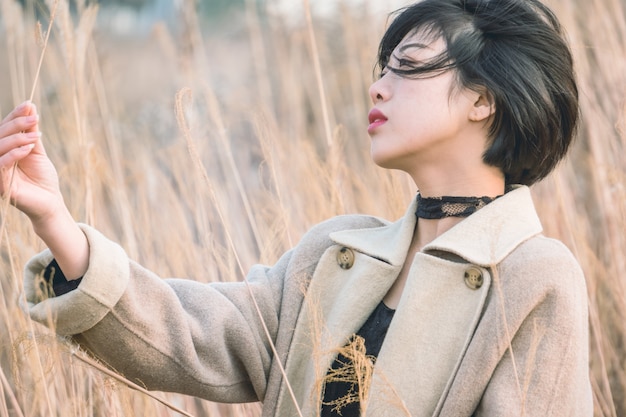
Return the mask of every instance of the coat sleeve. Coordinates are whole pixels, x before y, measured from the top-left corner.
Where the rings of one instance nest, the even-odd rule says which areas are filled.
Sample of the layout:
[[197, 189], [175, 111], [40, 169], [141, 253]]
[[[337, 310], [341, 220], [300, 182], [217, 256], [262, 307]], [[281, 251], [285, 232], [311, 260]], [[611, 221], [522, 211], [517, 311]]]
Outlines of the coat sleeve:
[[538, 238], [531, 244], [519, 249], [513, 259], [502, 265], [498, 279], [492, 288], [490, 311], [493, 337], [490, 342], [494, 348], [493, 353], [499, 357], [475, 413], [476, 417], [510, 416], [543, 417], [572, 416], [589, 417], [593, 416], [593, 403], [589, 375], [587, 293], [582, 271], [571, 253], [559, 242], [544, 238]]
[[272, 338], [276, 338], [285, 271], [291, 255], [289, 251], [274, 267], [255, 266], [249, 273], [250, 290], [244, 283], [227, 283], [203, 284], [188, 280], [164, 280], [130, 260], [121, 248], [90, 227], [81, 225], [90, 245], [90, 267], [77, 289], [61, 296], [47, 298], [42, 290], [41, 273], [53, 258], [48, 250], [34, 257], [26, 266], [25, 289], [29, 312], [32, 318], [45, 324], [52, 324], [58, 334], [72, 336], [100, 359], [128, 378], [150, 389], [179, 392], [221, 402], [238, 402], [255, 401], [263, 398], [272, 359], [271, 348], [251, 299], [250, 289], [255, 297]]

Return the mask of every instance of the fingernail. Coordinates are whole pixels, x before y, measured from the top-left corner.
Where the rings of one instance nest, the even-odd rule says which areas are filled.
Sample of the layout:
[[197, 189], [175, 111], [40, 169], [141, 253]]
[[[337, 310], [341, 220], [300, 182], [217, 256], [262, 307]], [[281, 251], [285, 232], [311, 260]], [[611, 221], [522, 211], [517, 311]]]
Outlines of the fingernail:
[[34, 148], [35, 144], [27, 144], [29, 145], [24, 145], [19, 148], [23, 150], [29, 152]]
[[30, 138], [39, 138], [41, 137], [41, 133], [40, 131], [36, 131], [34, 132], [30, 132], [26, 133], [27, 137]]
[[31, 115], [26, 117], [26, 121], [27, 123], [31, 123], [35, 122], [39, 120], [39, 117], [36, 113], [35, 115]]

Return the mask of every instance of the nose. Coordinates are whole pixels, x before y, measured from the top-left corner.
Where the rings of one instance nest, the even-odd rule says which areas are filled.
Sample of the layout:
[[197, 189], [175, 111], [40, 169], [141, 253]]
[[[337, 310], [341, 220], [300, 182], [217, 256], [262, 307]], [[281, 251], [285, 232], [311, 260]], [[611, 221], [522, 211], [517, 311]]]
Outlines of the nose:
[[369, 88], [369, 94], [372, 101], [375, 104], [380, 101], [384, 101], [388, 99], [389, 93], [384, 83], [384, 76], [379, 79], [371, 84]]

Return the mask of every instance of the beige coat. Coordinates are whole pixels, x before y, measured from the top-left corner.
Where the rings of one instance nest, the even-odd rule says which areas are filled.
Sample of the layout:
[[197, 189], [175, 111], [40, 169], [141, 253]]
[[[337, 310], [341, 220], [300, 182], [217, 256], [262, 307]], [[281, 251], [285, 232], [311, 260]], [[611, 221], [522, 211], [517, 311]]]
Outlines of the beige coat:
[[[367, 416], [592, 416], [592, 401], [588, 367], [587, 292], [580, 266], [562, 243], [544, 237], [527, 187], [518, 187], [456, 225], [417, 253], [399, 305], [376, 364], [367, 405]], [[202, 284], [185, 280], [163, 280], [130, 260], [121, 248], [90, 227], [82, 226], [91, 246], [90, 267], [78, 289], [66, 295], [43, 300], [37, 294], [36, 277], [51, 260], [49, 251], [38, 255], [27, 264], [25, 287], [31, 317], [44, 323], [52, 313], [58, 333], [72, 335], [117, 370], [153, 389], [181, 392], [217, 401], [236, 402], [263, 400], [263, 416], [296, 416], [296, 411], [244, 283]], [[272, 267], [256, 266], [247, 276], [303, 415], [313, 417], [319, 408], [319, 381], [331, 364], [336, 351], [357, 331], [390, 287], [402, 267], [415, 225], [414, 202], [395, 224], [368, 216], [340, 216], [316, 226]]]

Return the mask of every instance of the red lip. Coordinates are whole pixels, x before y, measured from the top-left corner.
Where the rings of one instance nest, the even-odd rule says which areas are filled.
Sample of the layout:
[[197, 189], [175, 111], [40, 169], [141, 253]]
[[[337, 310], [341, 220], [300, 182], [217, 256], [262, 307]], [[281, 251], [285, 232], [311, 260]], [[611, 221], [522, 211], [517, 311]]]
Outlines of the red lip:
[[368, 131], [370, 133], [383, 124], [387, 121], [387, 117], [381, 111], [376, 108], [373, 108], [369, 113], [368, 117], [370, 125], [369, 124]]

